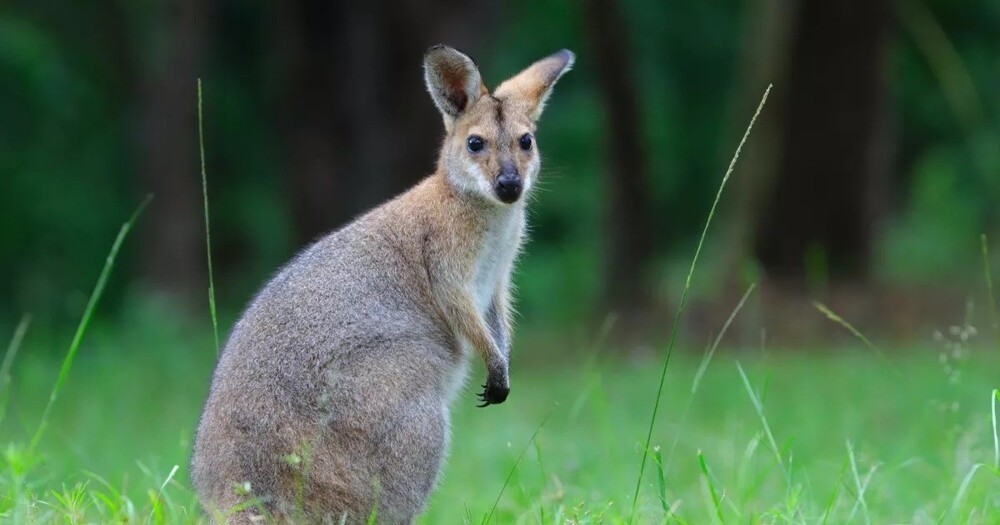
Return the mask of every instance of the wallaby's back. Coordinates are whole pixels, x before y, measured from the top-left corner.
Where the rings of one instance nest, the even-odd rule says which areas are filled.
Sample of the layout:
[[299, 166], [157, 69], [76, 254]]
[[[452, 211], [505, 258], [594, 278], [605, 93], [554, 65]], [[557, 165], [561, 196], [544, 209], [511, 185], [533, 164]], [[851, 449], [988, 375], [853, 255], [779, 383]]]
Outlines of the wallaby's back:
[[[224, 510], [245, 500], [236, 484], [249, 483], [249, 491], [269, 512], [291, 516], [332, 510], [366, 518], [376, 502], [402, 500], [418, 511], [432, 486], [444, 444], [447, 424], [443, 402], [452, 386], [445, 383], [460, 360], [450, 336], [425, 294], [430, 289], [420, 256], [421, 220], [410, 221], [406, 227], [391, 221], [393, 203], [324, 238], [295, 258], [259, 293], [233, 330], [218, 364], [196, 440], [193, 479], [200, 493]], [[405, 509], [382, 508], [379, 513], [387, 521]], [[298, 486], [310, 487], [313, 494], [299, 495], [290, 490]], [[391, 487], [399, 494], [376, 495], [381, 487]], [[370, 494], [356, 494], [357, 487], [371, 486]]]

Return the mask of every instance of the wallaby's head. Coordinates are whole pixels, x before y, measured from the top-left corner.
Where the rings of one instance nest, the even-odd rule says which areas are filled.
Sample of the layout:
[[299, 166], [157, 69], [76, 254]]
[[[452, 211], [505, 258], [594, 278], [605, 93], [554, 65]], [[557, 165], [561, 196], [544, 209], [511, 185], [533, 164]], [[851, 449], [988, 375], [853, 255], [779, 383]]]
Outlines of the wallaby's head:
[[571, 51], [563, 50], [540, 60], [501, 84], [491, 94], [483, 82], [477, 66], [467, 55], [447, 46], [434, 46], [427, 52], [424, 62], [426, 86], [435, 104], [443, 116], [446, 132], [440, 160], [449, 182], [460, 191], [484, 197], [488, 202], [508, 204], [516, 203], [531, 187], [539, 174], [540, 158], [534, 136], [537, 121], [556, 81], [571, 68], [575, 57]]

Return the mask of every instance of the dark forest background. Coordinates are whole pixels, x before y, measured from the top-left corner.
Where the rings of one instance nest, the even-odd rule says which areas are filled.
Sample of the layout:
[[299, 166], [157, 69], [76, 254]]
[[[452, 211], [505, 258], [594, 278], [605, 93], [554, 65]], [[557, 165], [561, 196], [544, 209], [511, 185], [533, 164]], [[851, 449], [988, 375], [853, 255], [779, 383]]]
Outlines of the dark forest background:
[[465, 2], [446, 0], [385, 2], [186, 0], [10, 0], [0, 3], [0, 276], [0, 324], [13, 325], [24, 311], [34, 314], [33, 326], [63, 327], [78, 317], [119, 225], [148, 192], [156, 196], [130, 237], [100, 315], [111, 322], [153, 302], [204, 320], [207, 284], [197, 121], [197, 78], [204, 80], [204, 121], [216, 286], [227, 323], [271, 273], [305, 244], [430, 174], [443, 127], [422, 85], [421, 58], [427, 46], [446, 42], [474, 56], [491, 86], [548, 53], [567, 46], [578, 53], [577, 68], [560, 82], [537, 136], [545, 158], [541, 185], [532, 208], [532, 238], [517, 276], [522, 325], [549, 328], [588, 326], [611, 312], [628, 321], [620, 326], [661, 330], [679, 293], [690, 256], [734, 147], [768, 82], [775, 86], [722, 203], [700, 267], [693, 322], [724, 316], [749, 282], [762, 282], [756, 326], [816, 338], [800, 315], [807, 300], [820, 299], [889, 335], [914, 333], [914, 327], [960, 316], [974, 303], [985, 309], [981, 234], [986, 234], [994, 255], [1000, 250], [1000, 3], [990, 0], [838, 0], [715, 0], [703, 3], [624, 0]]

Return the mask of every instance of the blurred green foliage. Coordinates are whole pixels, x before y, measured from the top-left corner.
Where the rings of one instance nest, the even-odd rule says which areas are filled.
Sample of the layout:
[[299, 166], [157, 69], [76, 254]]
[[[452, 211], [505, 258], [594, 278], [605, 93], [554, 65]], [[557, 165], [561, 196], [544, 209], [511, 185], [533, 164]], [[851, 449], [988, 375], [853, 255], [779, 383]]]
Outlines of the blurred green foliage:
[[[103, 20], [100, 4], [14, 1], [0, 7], [0, 272], [0, 317], [10, 322], [29, 310], [43, 326], [78, 314], [120, 222], [147, 191], [136, 172], [136, 87], [156, 33], [152, 2], [124, 3], [123, 20]], [[889, 62], [897, 143], [893, 209], [878, 246], [878, 274], [895, 280], [940, 280], [958, 274], [976, 260], [978, 233], [1000, 231], [1000, 68], [996, 28], [1000, 26], [1000, 4], [991, 0], [908, 2], [930, 15], [932, 30], [905, 17], [897, 26]], [[649, 225], [666, 275], [675, 256], [687, 256], [728, 159], [746, 87], [749, 4], [732, 0], [687, 3], [627, 0], [622, 5], [631, 38], [630, 70], [637, 81], [649, 155], [653, 224]], [[577, 3], [517, 0], [504, 7], [498, 30], [480, 61], [487, 83], [495, 83], [546, 52], [566, 46], [578, 49], [577, 71], [557, 88], [538, 135], [547, 160], [532, 215], [533, 239], [518, 276], [522, 314], [535, 320], [569, 322], [590, 314], [599, 294], [604, 228], [603, 121]], [[267, 28], [264, 2], [221, 1], [213, 5], [213, 47], [204, 69], [209, 180], [221, 304], [232, 310], [297, 249], [290, 239], [289, 202], [273, 120], [276, 113], [273, 65], [263, 59]], [[109, 291], [110, 305], [121, 305], [133, 282], [143, 241], [141, 224]], [[954, 53], [951, 62], [927, 54], [942, 47], [933, 30], [935, 23]], [[973, 91], [948, 90], [953, 75], [966, 75]], [[397, 89], [423, 90], [418, 77]], [[191, 122], [191, 141], [197, 140], [196, 123]]]
[[903, 180], [898, 198], [898, 214], [889, 220], [881, 247], [881, 271], [889, 278], [908, 280], [948, 279], [969, 268], [968, 262], [977, 252], [976, 232], [1000, 232], [1000, 88], [1000, 68], [996, 67], [1000, 46], [988, 33], [1000, 20], [1000, 6], [990, 2], [959, 4], [937, 1], [924, 6], [914, 2], [903, 3], [908, 14], [902, 17], [901, 38], [895, 47], [896, 77], [892, 87], [896, 98], [900, 130], [899, 179]]

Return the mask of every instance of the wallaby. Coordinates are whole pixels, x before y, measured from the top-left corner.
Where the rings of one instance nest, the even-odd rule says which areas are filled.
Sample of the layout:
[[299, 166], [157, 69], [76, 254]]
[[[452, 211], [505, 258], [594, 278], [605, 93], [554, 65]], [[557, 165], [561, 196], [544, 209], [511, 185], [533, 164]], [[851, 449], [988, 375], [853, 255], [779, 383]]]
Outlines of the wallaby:
[[540, 157], [534, 136], [536, 123], [557, 79], [572, 67], [575, 54], [565, 49], [538, 61], [489, 93], [473, 60], [451, 47], [435, 46], [424, 55], [425, 86], [443, 117], [446, 132], [435, 172], [413, 188], [304, 249], [261, 290], [234, 327], [217, 364], [195, 440], [192, 464], [193, 484], [213, 520], [232, 523], [272, 522], [365, 522], [374, 514], [378, 523], [413, 523], [434, 487], [449, 445], [449, 405], [463, 385], [470, 352], [482, 359], [488, 372], [479, 407], [505, 402], [510, 389], [508, 365], [511, 324], [510, 275], [525, 233], [525, 199], [539, 176]]

